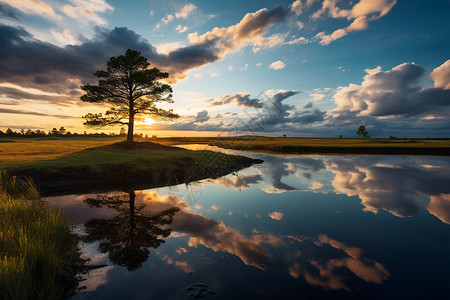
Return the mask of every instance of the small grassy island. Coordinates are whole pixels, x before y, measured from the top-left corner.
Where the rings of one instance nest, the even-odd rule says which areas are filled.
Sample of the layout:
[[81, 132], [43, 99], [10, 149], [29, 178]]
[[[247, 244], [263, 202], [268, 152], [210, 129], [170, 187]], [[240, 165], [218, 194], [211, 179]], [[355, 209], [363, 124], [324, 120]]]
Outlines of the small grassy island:
[[208, 178], [215, 178], [263, 161], [241, 156], [236, 156], [208, 151], [192, 151], [151, 142], [144, 141], [131, 143], [127, 142], [118, 142], [107, 145], [89, 148], [50, 159], [30, 161], [26, 159], [27, 163], [18, 163], [13, 160], [6, 163], [6, 168], [10, 174], [21, 177], [29, 177], [35, 182], [41, 192], [96, 191], [134, 187], [147, 188], [170, 185]]

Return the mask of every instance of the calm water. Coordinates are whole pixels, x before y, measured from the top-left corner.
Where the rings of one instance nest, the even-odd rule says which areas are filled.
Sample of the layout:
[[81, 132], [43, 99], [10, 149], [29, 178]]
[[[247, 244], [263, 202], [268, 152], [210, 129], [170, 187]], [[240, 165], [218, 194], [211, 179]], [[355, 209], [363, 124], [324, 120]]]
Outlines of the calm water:
[[321, 298], [388, 299], [450, 299], [450, 158], [398, 156], [314, 156], [276, 155], [247, 153], [246, 155], [261, 158], [266, 162], [224, 177], [157, 189], [50, 197], [45, 201], [63, 208], [66, 216], [77, 225], [77, 231], [85, 236], [83, 252], [95, 266], [80, 284], [85, 289], [73, 299], [187, 299], [198, 297], [214, 299], [313, 299]]

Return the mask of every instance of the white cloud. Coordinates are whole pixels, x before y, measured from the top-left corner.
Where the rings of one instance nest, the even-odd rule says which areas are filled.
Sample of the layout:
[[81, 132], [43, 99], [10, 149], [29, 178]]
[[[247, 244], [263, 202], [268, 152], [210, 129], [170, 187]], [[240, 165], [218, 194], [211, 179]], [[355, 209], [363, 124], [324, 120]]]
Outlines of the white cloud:
[[438, 67], [434, 69], [430, 75], [430, 78], [432, 78], [434, 82], [434, 86], [437, 88], [447, 89], [446, 90], [450, 89], [450, 60], [447, 60], [445, 63]]
[[46, 4], [39, 0], [0, 0], [0, 1], [9, 5], [21, 11], [26, 14], [31, 14], [40, 15], [40, 16], [53, 18], [58, 20], [62, 20], [61, 16], [56, 14], [52, 7]]
[[246, 70], [247, 70], [248, 66], [248, 64], [245, 64], [244, 66], [239, 69], [243, 71]]
[[301, 44], [303, 45], [309, 43], [309, 40], [307, 38], [303, 37], [299, 37], [285, 43], [284, 44], [292, 45]]
[[278, 221], [282, 219], [284, 216], [284, 214], [280, 212], [272, 212], [268, 214], [269, 217], [273, 219]]
[[107, 24], [107, 20], [98, 15], [100, 13], [105, 13], [109, 11], [113, 11], [115, 9], [106, 2], [107, 1], [101, 0], [96, 0], [92, 1], [86, 0], [70, 0], [73, 5], [65, 4], [61, 9], [66, 15], [73, 19], [84, 20], [98, 24], [103, 25]]
[[79, 42], [74, 36], [72, 32], [68, 29], [64, 29], [63, 32], [58, 32], [56, 29], [52, 28], [51, 27], [50, 32], [58, 42], [62, 45], [75, 45], [79, 44]]
[[349, 33], [363, 30], [368, 28], [368, 22], [382, 17], [388, 13], [396, 3], [396, 0], [361, 0], [350, 9], [347, 10], [337, 7], [338, 0], [324, 0], [322, 4], [322, 8], [313, 14], [311, 18], [316, 19], [327, 13], [333, 18], [346, 18], [353, 21], [349, 26], [342, 28], [336, 30], [330, 34], [326, 34], [325, 32], [320, 32], [315, 36], [322, 45], [327, 45], [336, 40], [345, 36]]
[[197, 73], [193, 76], [197, 79], [203, 78], [202, 77], [202, 75], [198, 73]]
[[172, 14], [168, 14], [166, 17], [161, 19], [162, 20], [160, 21], [166, 25], [172, 21], [174, 20], [174, 16]]
[[256, 64], [257, 67], [259, 67], [263, 65], [260, 61], [259, 63]]
[[185, 5], [179, 12], [175, 13], [176, 18], [187, 18], [191, 12], [198, 8], [194, 5], [195, 4], [189, 3]]
[[215, 72], [214, 72], [209, 75], [213, 78], [219, 77], [221, 75], [219, 73]]
[[253, 51], [255, 53], [262, 49], [275, 47], [275, 46], [283, 44], [289, 33], [285, 33], [287, 34], [273, 34], [272, 36], [266, 37], [259, 37], [254, 40], [253, 43], [254, 46]]
[[270, 69], [277, 70], [283, 69], [285, 67], [285, 63], [280, 60], [276, 61], [270, 64], [269, 67]]
[[293, 2], [290, 7], [291, 7], [291, 11], [295, 13], [295, 15], [299, 16], [301, 14], [303, 7], [303, 2], [302, 4], [301, 0], [297, 0]]
[[299, 29], [303, 29], [304, 27], [304, 23], [300, 21], [297, 21], [296, 24]]
[[233, 66], [228, 66], [228, 70], [231, 71], [233, 70]]
[[311, 96], [312, 96], [314, 101], [319, 101], [323, 99], [324, 97], [325, 99], [325, 94], [316, 93], [312, 93]]
[[434, 70], [439, 70], [432, 76], [439, 80], [436, 87], [420, 88], [419, 81], [426, 69], [414, 63], [404, 63], [393, 68], [387, 71], [382, 71], [381, 67], [365, 70], [367, 74], [364, 77], [361, 85], [351, 84], [348, 86], [340, 88], [334, 96], [337, 106], [332, 112], [335, 117], [353, 114], [353, 116], [396, 116], [400, 115], [407, 116], [418, 115], [431, 112], [442, 113], [450, 109], [450, 90], [445, 90], [440, 87], [447, 87], [448, 82], [442, 79], [440, 71], [445, 70], [448, 66], [448, 61]]
[[176, 29], [179, 33], [183, 33], [187, 31], [188, 29], [188, 27], [180, 25], [179, 24], [176, 28]]
[[319, 182], [313, 181], [310, 187], [310, 189], [311, 189], [315, 190], [323, 188], [324, 184], [323, 184]]

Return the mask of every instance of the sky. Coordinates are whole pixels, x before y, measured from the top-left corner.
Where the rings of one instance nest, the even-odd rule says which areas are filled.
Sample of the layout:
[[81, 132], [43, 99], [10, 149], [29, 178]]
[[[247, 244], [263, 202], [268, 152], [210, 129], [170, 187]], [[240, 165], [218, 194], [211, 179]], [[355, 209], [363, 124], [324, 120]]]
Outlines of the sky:
[[450, 0], [362, 0], [230, 1], [80, 0], [0, 0], [0, 130], [40, 129], [45, 131], [63, 126], [71, 132], [119, 132], [120, 127], [107, 127], [96, 130], [84, 128], [81, 115], [105, 112], [109, 107], [80, 101], [82, 84], [97, 82], [92, 72], [104, 69], [109, 58], [123, 54], [128, 48], [140, 51], [154, 67], [169, 73], [169, 82], [173, 89], [173, 103], [159, 106], [177, 112], [181, 117], [171, 123], [158, 123], [148, 118], [141, 118], [136, 124], [136, 131], [145, 134], [163, 136], [226, 136], [240, 134], [254, 134], [271, 136], [328, 137], [356, 137], [357, 127], [365, 125], [371, 137], [450, 137]]

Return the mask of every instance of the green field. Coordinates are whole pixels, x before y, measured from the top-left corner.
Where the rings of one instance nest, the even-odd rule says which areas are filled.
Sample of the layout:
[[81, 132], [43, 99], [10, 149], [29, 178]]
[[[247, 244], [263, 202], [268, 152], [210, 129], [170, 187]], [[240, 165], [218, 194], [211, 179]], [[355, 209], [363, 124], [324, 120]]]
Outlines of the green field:
[[[95, 141], [84, 144], [78, 138], [71, 146], [72, 140], [62, 138], [58, 140], [21, 140], [14, 142], [0, 143], [0, 147], [7, 146], [2, 149], [10, 149], [0, 154], [0, 157], [5, 156], [3, 168], [13, 175], [33, 178], [41, 192], [96, 191], [114, 189], [124, 189], [140, 187], [145, 188], [170, 185], [224, 175], [251, 165], [260, 161], [241, 156], [235, 156], [209, 151], [192, 151], [145, 141], [137, 143], [131, 147], [125, 142], [115, 143], [115, 139], [96, 141], [100, 144], [110, 143], [103, 146], [93, 147]], [[52, 150], [49, 158], [41, 154], [35, 149], [44, 149], [47, 142]], [[19, 145], [14, 152], [12, 145]], [[27, 156], [27, 149], [33, 153]]]
[[359, 139], [327, 138], [280, 138], [262, 137], [244, 136], [242, 137], [235, 137], [223, 138], [219, 137], [201, 138], [172, 138], [158, 139], [160, 143], [169, 144], [189, 144], [196, 143], [207, 144], [224, 148], [240, 150], [261, 151], [279, 153], [316, 154], [380, 154], [389, 155], [393, 154], [416, 155], [450, 155], [450, 139], [377, 139], [373, 138]]

